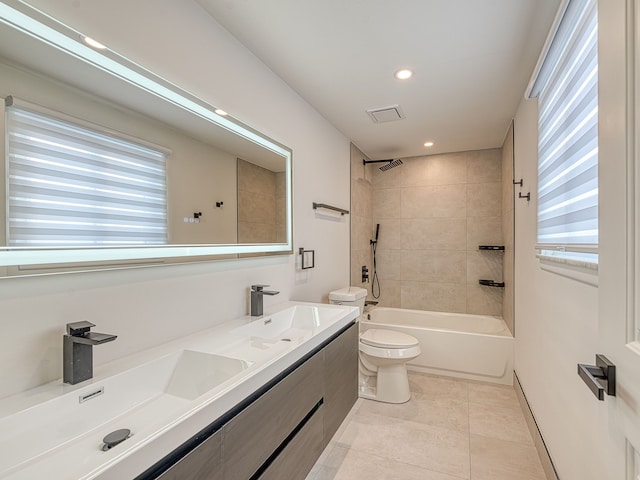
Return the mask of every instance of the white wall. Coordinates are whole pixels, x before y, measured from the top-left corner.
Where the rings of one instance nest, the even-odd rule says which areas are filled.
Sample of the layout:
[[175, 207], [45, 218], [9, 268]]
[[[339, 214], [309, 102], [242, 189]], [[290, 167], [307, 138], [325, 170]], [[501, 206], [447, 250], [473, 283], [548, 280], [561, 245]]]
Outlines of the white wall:
[[537, 100], [522, 100], [515, 119], [515, 159], [514, 178], [524, 180], [523, 189], [515, 188], [525, 194], [531, 191], [531, 202], [515, 198], [515, 328], [516, 334], [515, 369], [533, 413], [561, 479], [602, 480], [597, 474], [598, 460], [598, 439], [596, 425], [598, 403], [577, 374], [577, 363], [590, 363], [594, 361], [598, 331], [598, 288], [593, 286], [543, 270], [535, 255], [536, 229], [537, 119]]
[[252, 283], [265, 283], [282, 292], [279, 296], [265, 298], [266, 305], [290, 299], [312, 301], [323, 301], [328, 291], [349, 284], [349, 225], [347, 216], [331, 221], [317, 217], [311, 207], [313, 201], [349, 206], [349, 142], [314, 110], [223, 29], [197, 3], [172, 0], [55, 1], [37, 0], [31, 3], [149, 68], [293, 149], [294, 156], [294, 248], [316, 249], [316, 268], [302, 272], [296, 269], [298, 258], [294, 255], [140, 269], [25, 278], [0, 278], [0, 397], [61, 377], [62, 336], [66, 322], [84, 319], [95, 322], [97, 331], [120, 335], [117, 341], [94, 349], [95, 365], [247, 313], [248, 286]]

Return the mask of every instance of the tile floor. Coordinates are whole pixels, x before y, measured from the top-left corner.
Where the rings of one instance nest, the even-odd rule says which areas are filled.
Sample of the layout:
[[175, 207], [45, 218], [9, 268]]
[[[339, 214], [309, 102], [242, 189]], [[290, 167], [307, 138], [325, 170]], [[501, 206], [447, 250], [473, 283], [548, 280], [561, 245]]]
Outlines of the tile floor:
[[359, 399], [340, 429], [307, 477], [307, 480], [373, 480], [382, 479], [405, 480], [540, 480], [546, 479], [514, 389], [509, 387], [420, 374], [411, 372], [409, 377], [413, 398], [405, 404], [393, 405]]

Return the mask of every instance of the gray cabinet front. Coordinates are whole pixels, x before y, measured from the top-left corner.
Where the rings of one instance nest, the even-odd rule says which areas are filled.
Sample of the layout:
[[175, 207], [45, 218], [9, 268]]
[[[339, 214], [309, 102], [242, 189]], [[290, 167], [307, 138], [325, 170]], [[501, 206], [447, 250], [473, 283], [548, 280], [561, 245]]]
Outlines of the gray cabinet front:
[[293, 480], [304, 479], [307, 475], [324, 449], [323, 434], [323, 419], [324, 407], [320, 407], [309, 419], [286, 447], [269, 466], [259, 478], [261, 480]]
[[324, 377], [325, 389], [324, 404], [325, 408], [324, 419], [324, 447], [328, 444], [358, 398], [358, 325], [354, 323], [351, 327], [324, 348], [325, 361], [324, 366]]
[[224, 442], [223, 449], [226, 480], [247, 480], [258, 470], [321, 400], [323, 396], [322, 373], [322, 352], [318, 352], [235, 417], [223, 427]]
[[187, 455], [158, 477], [159, 480], [223, 480], [222, 457], [222, 431], [220, 430], [208, 438], [201, 444]]

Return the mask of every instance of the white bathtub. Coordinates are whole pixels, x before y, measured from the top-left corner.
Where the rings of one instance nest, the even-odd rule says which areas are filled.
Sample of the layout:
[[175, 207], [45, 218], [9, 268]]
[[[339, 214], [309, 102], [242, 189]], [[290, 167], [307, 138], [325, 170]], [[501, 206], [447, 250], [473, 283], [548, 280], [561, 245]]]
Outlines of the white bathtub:
[[510, 385], [513, 381], [514, 340], [504, 321], [497, 317], [381, 307], [376, 307], [364, 313], [360, 326], [362, 332], [372, 328], [381, 328], [399, 331], [413, 336], [418, 339], [423, 353], [406, 365], [408, 369], [421, 372]]

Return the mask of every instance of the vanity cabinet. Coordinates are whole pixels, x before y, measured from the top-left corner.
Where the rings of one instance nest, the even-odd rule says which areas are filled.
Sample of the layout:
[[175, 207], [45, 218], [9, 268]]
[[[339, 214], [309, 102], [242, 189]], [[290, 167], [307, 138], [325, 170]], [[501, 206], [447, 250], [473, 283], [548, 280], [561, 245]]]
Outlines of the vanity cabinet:
[[323, 424], [322, 420], [324, 411], [321, 407], [309, 420], [293, 438], [290, 442], [258, 478], [264, 480], [304, 479], [307, 475], [324, 449], [323, 434]]
[[195, 449], [185, 456], [157, 478], [163, 480], [223, 480], [222, 459], [222, 431], [219, 431], [208, 438]]
[[324, 438], [323, 449], [327, 445], [358, 398], [358, 326], [356, 323], [324, 348]]
[[[358, 324], [352, 323], [338, 334], [306, 357], [293, 369], [258, 393], [255, 399], [204, 429], [215, 432], [203, 441], [197, 440], [201, 433], [187, 444], [198, 443], [184, 456], [185, 444], [135, 480], [159, 479], [164, 480], [303, 480], [335, 433], [357, 399], [358, 345]], [[168, 470], [161, 465], [173, 464]], [[159, 469], [163, 471], [160, 475], [154, 474]]]
[[224, 478], [228, 480], [245, 480], [251, 478], [270, 458], [274, 452], [304, 420], [323, 399], [322, 379], [323, 351], [316, 354], [282, 380], [245, 409], [223, 427], [224, 449]]

